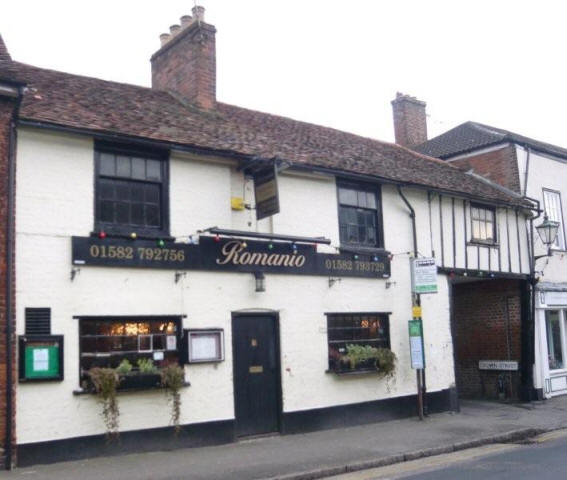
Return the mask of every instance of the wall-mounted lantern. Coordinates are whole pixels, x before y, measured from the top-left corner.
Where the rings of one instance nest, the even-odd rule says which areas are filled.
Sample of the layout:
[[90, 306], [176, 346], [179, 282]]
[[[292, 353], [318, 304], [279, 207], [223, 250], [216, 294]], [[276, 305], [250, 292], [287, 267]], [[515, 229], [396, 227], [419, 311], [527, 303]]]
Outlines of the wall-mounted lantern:
[[265, 292], [265, 276], [263, 272], [256, 271], [255, 273], [254, 271], [255, 285], [255, 291], [258, 292]]
[[542, 241], [542, 243], [548, 247], [548, 251], [546, 255], [535, 256], [535, 260], [543, 257], [552, 255], [551, 246], [555, 243], [560, 225], [559, 222], [549, 220], [546, 214], [542, 223], [536, 227], [539, 236]]

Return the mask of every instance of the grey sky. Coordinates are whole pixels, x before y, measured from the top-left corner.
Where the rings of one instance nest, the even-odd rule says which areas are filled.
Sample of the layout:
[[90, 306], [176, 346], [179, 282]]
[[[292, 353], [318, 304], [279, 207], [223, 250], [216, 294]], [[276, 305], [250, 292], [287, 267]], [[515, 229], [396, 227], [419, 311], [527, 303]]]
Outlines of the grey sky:
[[[393, 141], [391, 100], [399, 90], [428, 102], [430, 138], [466, 120], [478, 121], [567, 147], [563, 112], [567, 112], [565, 61], [567, 5], [560, 1], [517, 1], [365, 0], [200, 0], [206, 11], [206, 20], [217, 27], [217, 94], [220, 101], [333, 127], [384, 140]], [[149, 56], [160, 46], [158, 36], [192, 9], [192, 0], [100, 0], [94, 1], [46, 0], [2, 1], [0, 30], [14, 59], [39, 66], [117, 81], [150, 86]]]

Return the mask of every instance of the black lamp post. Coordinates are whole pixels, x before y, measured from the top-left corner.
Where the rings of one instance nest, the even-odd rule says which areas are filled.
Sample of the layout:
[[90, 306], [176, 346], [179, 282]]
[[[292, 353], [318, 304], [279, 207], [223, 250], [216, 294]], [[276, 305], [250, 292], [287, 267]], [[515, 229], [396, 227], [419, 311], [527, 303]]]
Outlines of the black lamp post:
[[539, 226], [535, 227], [542, 241], [542, 243], [548, 247], [548, 252], [544, 255], [535, 256], [534, 260], [548, 256], [552, 256], [551, 246], [555, 243], [557, 236], [560, 224], [559, 222], [549, 220], [546, 214], [543, 221]]

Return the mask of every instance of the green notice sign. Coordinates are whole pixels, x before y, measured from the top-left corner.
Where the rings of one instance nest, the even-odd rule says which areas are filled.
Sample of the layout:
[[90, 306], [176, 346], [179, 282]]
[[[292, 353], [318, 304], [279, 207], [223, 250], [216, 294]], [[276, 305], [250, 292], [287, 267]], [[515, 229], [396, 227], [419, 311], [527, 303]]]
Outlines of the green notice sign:
[[60, 375], [59, 354], [59, 345], [46, 343], [28, 343], [25, 347], [25, 379], [55, 378]]
[[411, 363], [412, 369], [424, 369], [425, 365], [424, 350], [422, 320], [411, 320], [408, 322], [410, 345]]

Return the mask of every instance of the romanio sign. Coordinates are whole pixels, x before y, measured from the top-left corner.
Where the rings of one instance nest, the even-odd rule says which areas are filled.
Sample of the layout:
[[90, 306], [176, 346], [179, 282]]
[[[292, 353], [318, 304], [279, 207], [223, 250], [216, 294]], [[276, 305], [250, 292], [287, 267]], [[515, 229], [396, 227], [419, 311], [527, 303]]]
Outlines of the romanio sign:
[[207, 236], [200, 236], [198, 244], [166, 242], [164, 246], [158, 246], [157, 241], [145, 240], [131, 240], [120, 238], [72, 237], [72, 261], [74, 265], [82, 265], [190, 270], [239, 272], [256, 272], [301, 275], [342, 276], [349, 277], [384, 278], [390, 277], [390, 263], [388, 252], [382, 251], [375, 254], [364, 254], [340, 253], [334, 254], [318, 253], [315, 246], [310, 244], [293, 244], [285, 242], [249, 240], [240, 238], [218, 238]]

